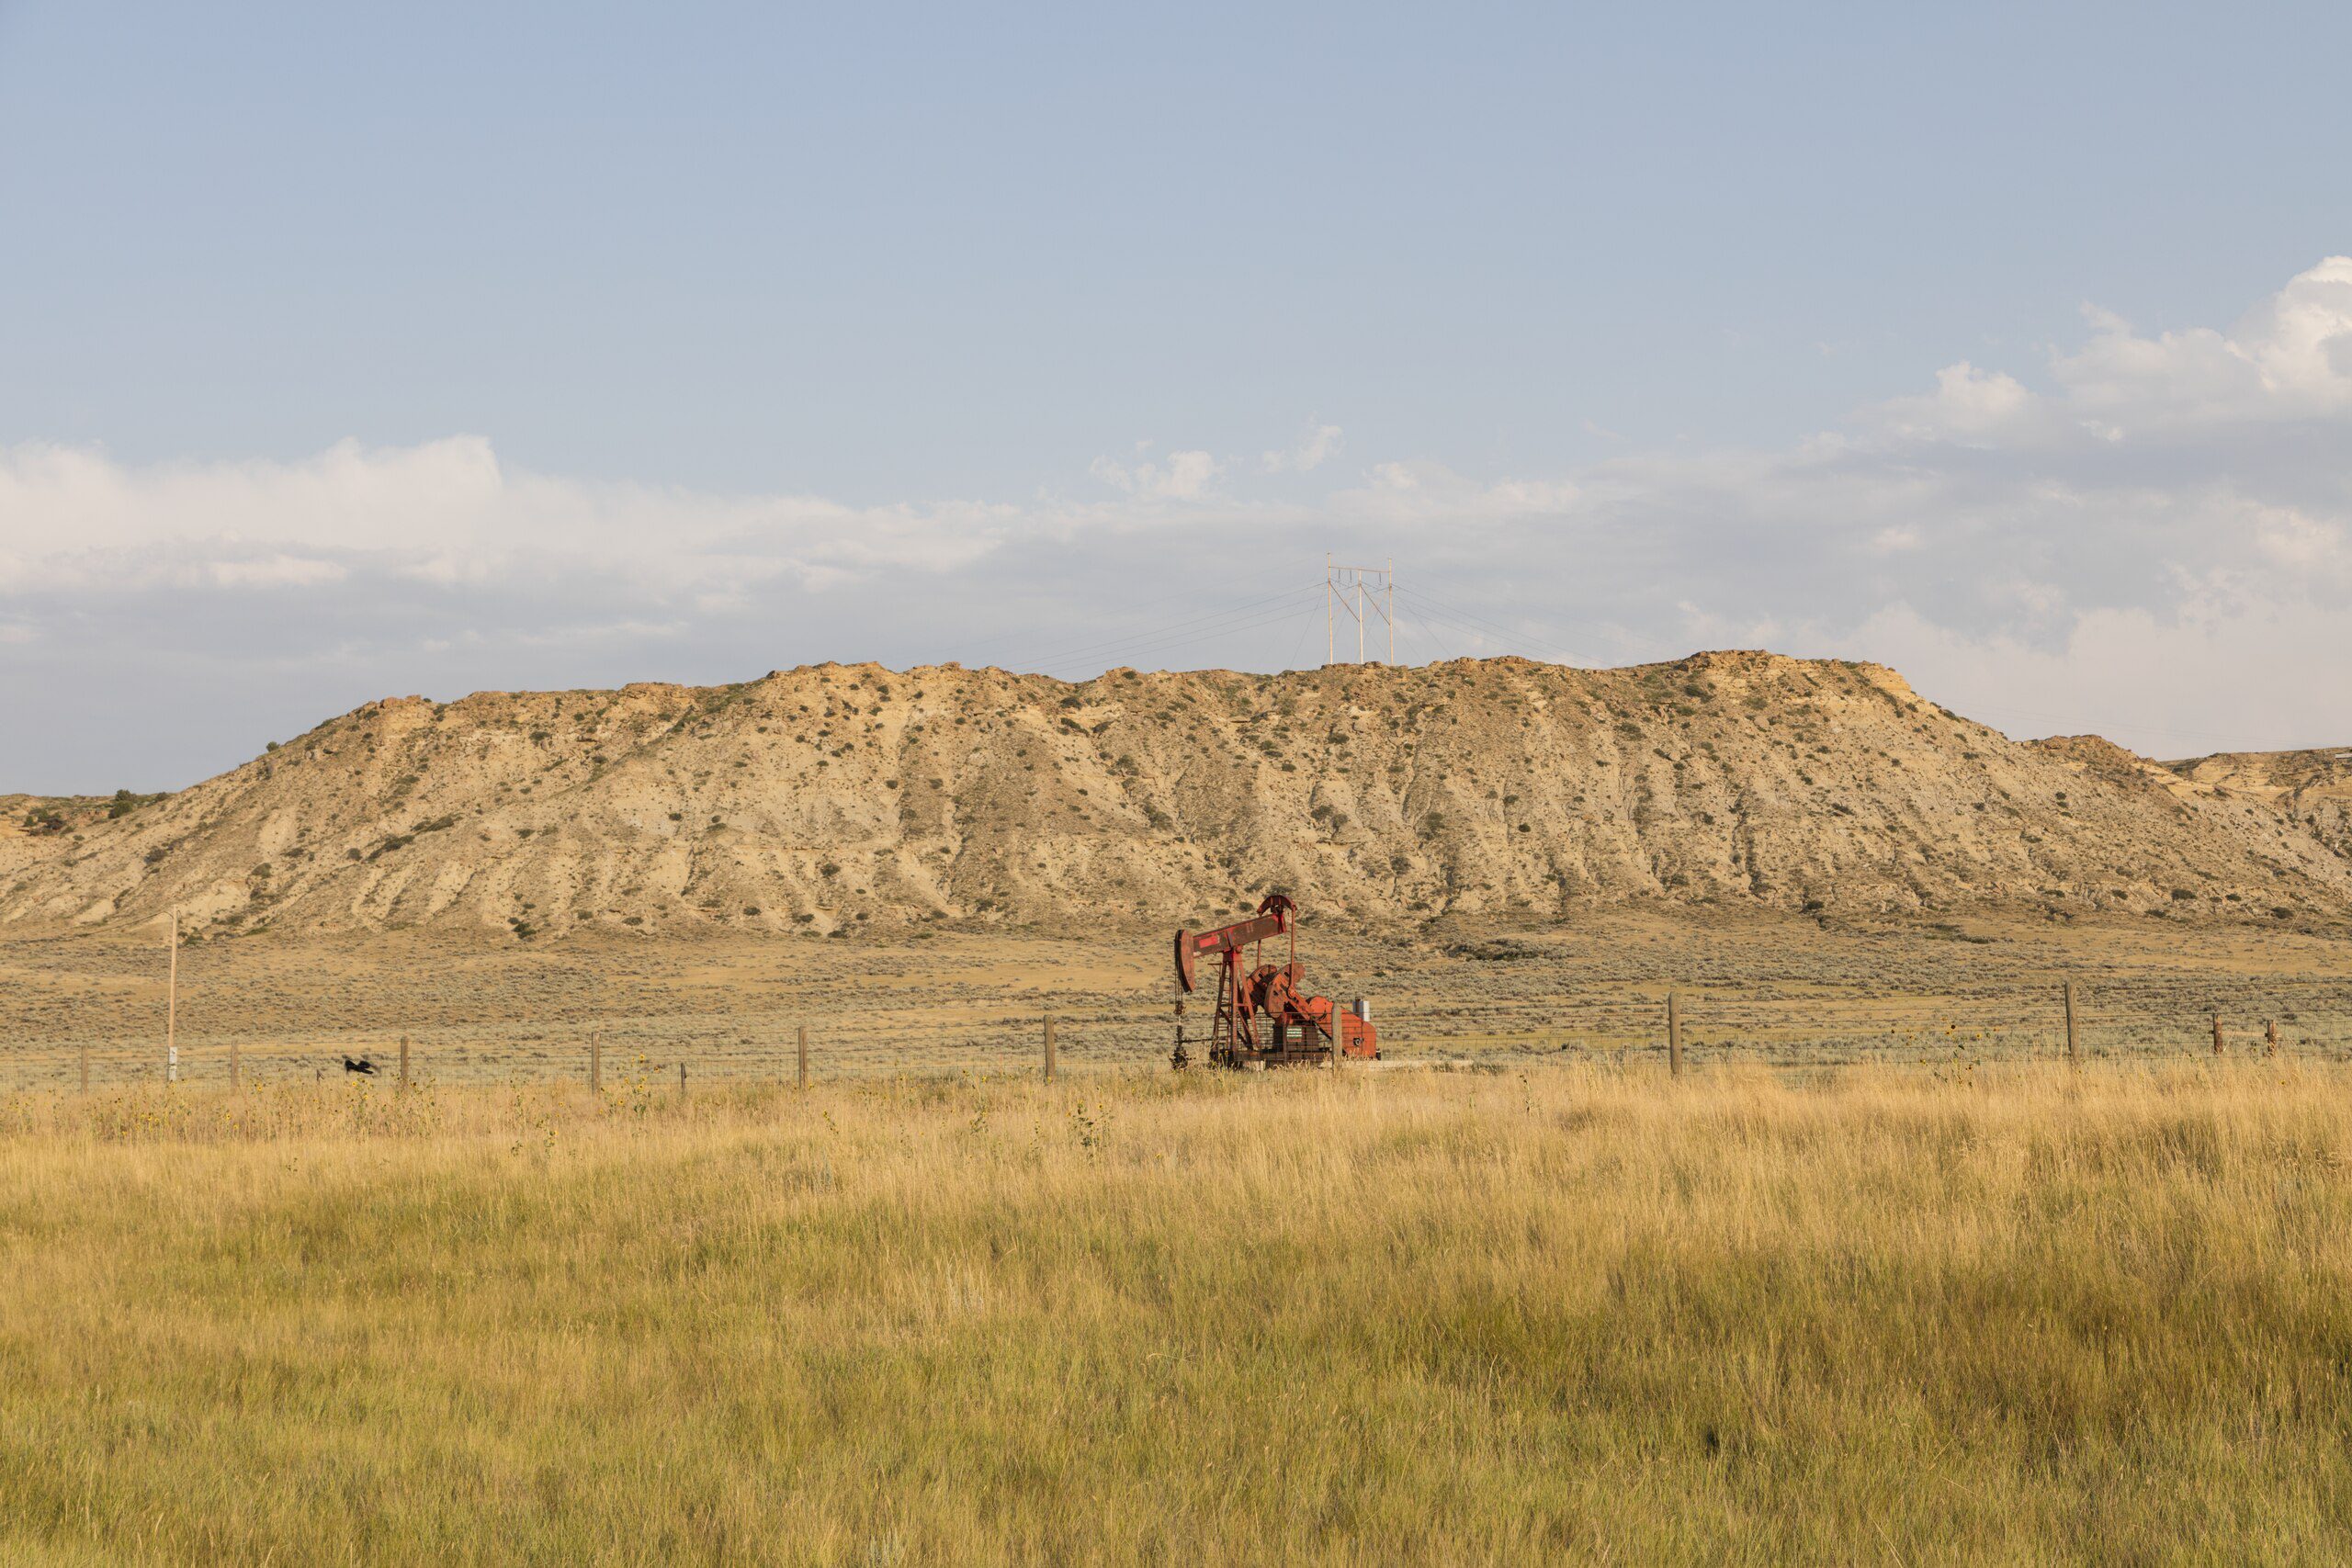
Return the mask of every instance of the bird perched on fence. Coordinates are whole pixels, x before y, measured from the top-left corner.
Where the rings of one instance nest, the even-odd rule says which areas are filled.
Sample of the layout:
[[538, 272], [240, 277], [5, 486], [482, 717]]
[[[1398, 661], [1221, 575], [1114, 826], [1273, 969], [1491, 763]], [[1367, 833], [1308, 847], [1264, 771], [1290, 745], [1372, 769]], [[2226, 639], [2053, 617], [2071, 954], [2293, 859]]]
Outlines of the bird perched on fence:
[[354, 1074], [372, 1076], [378, 1071], [371, 1059], [364, 1056], [356, 1059], [345, 1055], [343, 1059], [344, 1068], [347, 1074]]

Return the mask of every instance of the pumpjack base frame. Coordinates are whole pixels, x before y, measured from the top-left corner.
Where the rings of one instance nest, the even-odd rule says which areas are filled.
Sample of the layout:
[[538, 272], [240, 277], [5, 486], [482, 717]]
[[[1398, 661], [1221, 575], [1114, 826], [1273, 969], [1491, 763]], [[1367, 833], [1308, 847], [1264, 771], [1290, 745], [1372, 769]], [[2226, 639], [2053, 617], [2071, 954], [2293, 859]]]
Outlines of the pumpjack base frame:
[[1311, 1043], [1278, 1039], [1264, 1047], [1222, 1043], [1213, 1045], [1209, 1055], [1212, 1065], [1232, 1068], [1245, 1068], [1250, 1066], [1327, 1066], [1334, 1059], [1334, 1046], [1328, 1035]]

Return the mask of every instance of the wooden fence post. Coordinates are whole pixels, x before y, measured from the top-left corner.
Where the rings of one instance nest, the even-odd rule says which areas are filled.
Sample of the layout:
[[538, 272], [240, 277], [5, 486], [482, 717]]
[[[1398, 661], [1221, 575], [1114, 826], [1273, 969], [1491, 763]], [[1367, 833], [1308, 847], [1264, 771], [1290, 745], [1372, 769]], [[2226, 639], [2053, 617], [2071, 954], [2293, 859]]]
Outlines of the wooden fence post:
[[2224, 1043], [2221, 1015], [2216, 1011], [2211, 1016], [2212, 1053], [2214, 1056], [2219, 1057], [2224, 1055]]
[[232, 1093], [241, 1091], [242, 1083], [240, 1043], [233, 1036], [230, 1044], [229, 1066], [229, 1077]]
[[683, 1102], [687, 1093], [687, 1066], [683, 1060], [678, 1063], [678, 1083], [680, 1098]]
[[589, 1085], [593, 1092], [601, 1092], [601, 1031], [592, 1031], [589, 1045]]
[[403, 1091], [410, 1087], [410, 1037], [404, 1033], [399, 1041], [399, 1085]]
[[79, 1043], [77, 1050], [79, 1084], [80, 1091], [86, 1094], [90, 1086], [89, 1053], [87, 1044], [85, 1041]]
[[1043, 1080], [1049, 1083], [1053, 1080], [1055, 1069], [1055, 1021], [1049, 1012], [1044, 1018], [1043, 1049]]
[[797, 1087], [804, 1091], [808, 1086], [808, 1032], [805, 1023], [797, 1028]]
[[1669, 1075], [1679, 1077], [1682, 1071], [1682, 1054], [1678, 994], [1671, 988], [1668, 993], [1667, 1010]]
[[2071, 1066], [2080, 1066], [2080, 1057], [2075, 983], [2070, 980], [2064, 983], [2064, 998], [2067, 1058]]
[[167, 1082], [176, 1083], [178, 1061], [175, 1040], [176, 992], [176, 959], [179, 942], [177, 911], [175, 907], [171, 913], [167, 977], [167, 1012], [166, 1050]]

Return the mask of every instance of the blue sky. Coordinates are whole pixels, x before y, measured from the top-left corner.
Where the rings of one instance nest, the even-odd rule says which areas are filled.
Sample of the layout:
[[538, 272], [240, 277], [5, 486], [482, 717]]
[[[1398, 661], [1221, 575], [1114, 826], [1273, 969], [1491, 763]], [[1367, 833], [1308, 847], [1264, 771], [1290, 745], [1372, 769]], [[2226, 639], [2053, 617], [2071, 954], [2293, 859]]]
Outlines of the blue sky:
[[[1071, 676], [1144, 631], [1313, 583], [1325, 551], [1395, 556], [1427, 612], [1406, 648], [1420, 655], [1520, 649], [1615, 663], [1729, 642], [1888, 659], [1933, 695], [2021, 733], [2094, 728], [2162, 753], [2352, 739], [2352, 698], [2308, 671], [2342, 649], [2352, 564], [2342, 559], [2352, 283], [2325, 265], [2352, 248], [2352, 13], [2312, 7], [1019, 7], [73, 6], [0, 4], [0, 790], [177, 785], [375, 694], [661, 678], [717, 681], [823, 658], [1010, 660]], [[1139, 662], [1311, 663], [1312, 604], [1280, 601]]]

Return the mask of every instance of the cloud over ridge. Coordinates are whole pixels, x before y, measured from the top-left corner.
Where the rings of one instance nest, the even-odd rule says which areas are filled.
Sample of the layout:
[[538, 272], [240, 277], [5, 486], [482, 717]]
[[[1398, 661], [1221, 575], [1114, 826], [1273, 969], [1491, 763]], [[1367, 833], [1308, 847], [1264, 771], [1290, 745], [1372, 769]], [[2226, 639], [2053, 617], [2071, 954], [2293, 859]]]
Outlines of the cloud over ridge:
[[[189, 649], [256, 682], [330, 669], [363, 696], [438, 682], [487, 685], [545, 668], [498, 650], [601, 646], [617, 666], [659, 645], [673, 662], [874, 656], [908, 663], [1012, 643], [1039, 626], [1116, 636], [1241, 599], [1231, 562], [1282, 559], [1310, 577], [1324, 548], [1396, 557], [1407, 580], [1486, 625], [1424, 623], [1420, 654], [1567, 649], [1616, 661], [1731, 642], [1886, 660], [1939, 699], [2015, 729], [2101, 727], [2152, 750], [2352, 739], [2352, 700], [2320, 676], [2352, 652], [2352, 256], [2325, 257], [2228, 325], [2143, 333], [2109, 312], [2086, 310], [2082, 338], [2034, 366], [1958, 363], [1807, 439], [1775, 449], [1632, 451], [1554, 474], [1476, 475], [1424, 452], [1357, 453], [1332, 423], [1236, 453], [1142, 445], [1020, 499], [910, 500], [880, 505], [565, 478], [515, 468], [479, 434], [388, 447], [346, 441], [303, 459], [124, 465], [96, 449], [28, 441], [0, 448], [0, 665], [103, 705], [122, 666], [96, 647], [151, 654]], [[1197, 662], [1283, 662], [1280, 639], [1202, 645]]]

